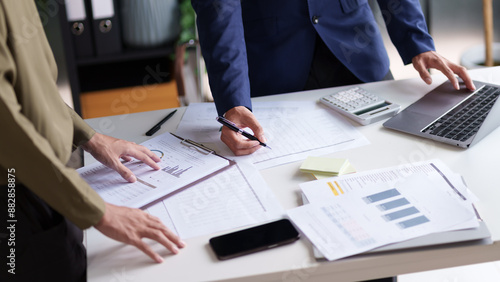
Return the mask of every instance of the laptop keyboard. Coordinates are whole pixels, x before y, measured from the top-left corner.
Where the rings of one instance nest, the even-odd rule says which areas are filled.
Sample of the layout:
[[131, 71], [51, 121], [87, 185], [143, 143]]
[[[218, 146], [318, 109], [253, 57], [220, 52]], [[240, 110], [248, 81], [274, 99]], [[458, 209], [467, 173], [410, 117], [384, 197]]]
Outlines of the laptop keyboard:
[[456, 106], [444, 115], [423, 129], [422, 132], [458, 141], [465, 141], [467, 140], [476, 134], [500, 94], [500, 88], [486, 85], [477, 90], [474, 94], [464, 101]]

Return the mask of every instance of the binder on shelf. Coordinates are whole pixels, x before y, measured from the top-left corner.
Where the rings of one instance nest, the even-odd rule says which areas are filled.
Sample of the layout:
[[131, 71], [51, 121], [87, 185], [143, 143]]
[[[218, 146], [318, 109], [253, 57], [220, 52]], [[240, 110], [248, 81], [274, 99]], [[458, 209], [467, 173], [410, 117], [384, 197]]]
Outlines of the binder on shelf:
[[95, 49], [97, 56], [122, 52], [122, 48], [121, 33], [117, 6], [115, 0], [86, 0], [91, 9], [92, 17], [92, 25]]
[[84, 0], [65, 0], [65, 5], [68, 25], [70, 30], [71, 38], [76, 58], [77, 57], [89, 57], [94, 56], [94, 47], [92, 31], [90, 18], [87, 16], [86, 7]]

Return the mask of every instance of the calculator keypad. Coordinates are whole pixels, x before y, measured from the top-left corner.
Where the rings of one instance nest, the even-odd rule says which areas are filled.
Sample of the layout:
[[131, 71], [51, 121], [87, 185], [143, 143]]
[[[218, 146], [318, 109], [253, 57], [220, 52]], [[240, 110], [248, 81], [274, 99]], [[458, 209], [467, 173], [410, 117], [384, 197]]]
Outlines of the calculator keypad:
[[343, 110], [348, 112], [355, 113], [384, 103], [386, 101], [379, 97], [359, 87], [354, 87], [349, 89], [341, 91], [321, 98], [328, 105], [332, 107], [337, 107]]

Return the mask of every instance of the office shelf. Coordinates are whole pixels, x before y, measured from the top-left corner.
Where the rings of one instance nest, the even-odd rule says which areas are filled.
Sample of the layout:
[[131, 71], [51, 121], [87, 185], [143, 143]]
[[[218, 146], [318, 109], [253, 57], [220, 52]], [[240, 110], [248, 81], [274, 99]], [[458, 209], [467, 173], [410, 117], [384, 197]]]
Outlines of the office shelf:
[[147, 84], [169, 82], [172, 78], [173, 65], [172, 56], [175, 52], [175, 40], [159, 47], [139, 49], [124, 47], [120, 53], [89, 57], [76, 57], [73, 47], [72, 36], [67, 24], [67, 18], [65, 2], [60, 0], [58, 18], [61, 29], [61, 34], [65, 56], [67, 72], [72, 94], [74, 109], [77, 113], [81, 114], [80, 93], [84, 92], [135, 86], [139, 86]]
[[121, 53], [114, 54], [110, 54], [105, 56], [93, 57], [86, 57], [76, 58], [76, 64], [79, 66], [84, 66], [101, 64], [121, 62], [125, 61], [146, 59], [162, 57], [174, 53], [175, 42], [171, 42], [159, 47], [143, 49], [128, 48], [124, 48]]

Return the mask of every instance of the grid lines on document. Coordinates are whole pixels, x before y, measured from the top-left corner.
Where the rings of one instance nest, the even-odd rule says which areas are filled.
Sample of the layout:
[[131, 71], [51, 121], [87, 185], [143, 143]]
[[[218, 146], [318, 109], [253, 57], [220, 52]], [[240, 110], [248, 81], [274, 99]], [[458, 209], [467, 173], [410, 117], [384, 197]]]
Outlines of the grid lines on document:
[[355, 175], [345, 177], [341, 180], [337, 181], [344, 190], [351, 190], [356, 189], [361, 187], [365, 187], [371, 184], [378, 183], [385, 183], [394, 182], [399, 180], [405, 177], [412, 175], [416, 173], [423, 173], [427, 175], [431, 174], [436, 171], [432, 166], [426, 163], [426, 164], [415, 165], [409, 166], [402, 166], [394, 171], [381, 171], [377, 173], [372, 173], [359, 176]]
[[[116, 203], [117, 198], [121, 204], [125, 204], [155, 188], [156, 186], [144, 184], [141, 180], [134, 183], [129, 183], [125, 180], [114, 170], [104, 165], [100, 165], [81, 174], [81, 175], [85, 180], [105, 201]], [[125, 163], [125, 166], [133, 171], [144, 170], [152, 170], [140, 160], [136, 160]], [[127, 185], [117, 186], [117, 184], [125, 184]]]
[[335, 204], [330, 207], [326, 206], [321, 208], [325, 214], [341, 231], [344, 235], [350, 239], [350, 241], [358, 247], [361, 247], [373, 244], [375, 240], [364, 228], [343, 209], [337, 204]]
[[[224, 171], [164, 200], [161, 207], [157, 205], [147, 208], [151, 213], [161, 218], [167, 214], [172, 219], [173, 223], [181, 238], [186, 238], [208, 234], [226, 229], [238, 227], [242, 225], [254, 223], [254, 219], [256, 215], [266, 213], [266, 209], [237, 164]], [[165, 209], [166, 211], [160, 211], [160, 209]], [[159, 213], [163, 213], [162, 217]]]
[[272, 148], [272, 150], [259, 150], [252, 155], [252, 163], [257, 164], [263, 162], [288, 156], [334, 146], [349, 142], [355, 140], [347, 134], [337, 125], [338, 121], [337, 117], [326, 111], [314, 111], [306, 113], [310, 116], [306, 119], [298, 115], [281, 118], [261, 120], [261, 124], [266, 130], [265, 134], [268, 143]]

